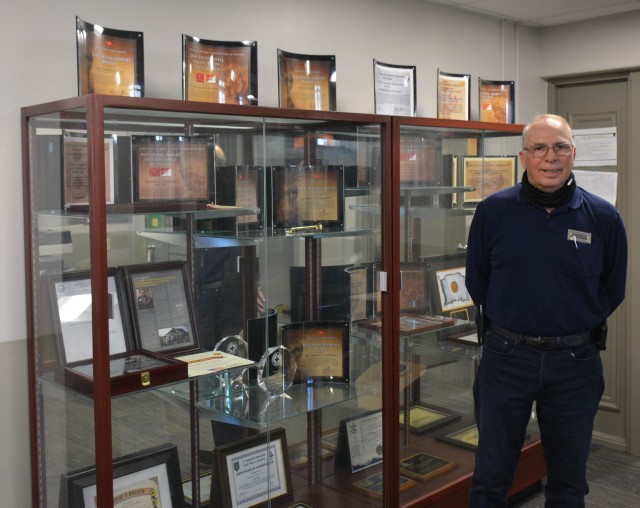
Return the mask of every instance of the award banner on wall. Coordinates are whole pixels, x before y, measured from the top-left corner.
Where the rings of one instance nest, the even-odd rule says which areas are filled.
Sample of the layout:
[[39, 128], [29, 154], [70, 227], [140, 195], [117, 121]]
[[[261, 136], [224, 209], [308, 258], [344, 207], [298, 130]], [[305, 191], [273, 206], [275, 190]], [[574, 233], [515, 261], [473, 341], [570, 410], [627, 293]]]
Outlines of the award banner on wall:
[[307, 55], [287, 52], [278, 48], [279, 107], [323, 111], [336, 111], [336, 62], [335, 55]]
[[140, 97], [144, 96], [144, 65], [143, 32], [129, 31], [108, 28], [86, 22], [76, 16], [77, 65], [78, 71], [78, 95], [85, 95], [95, 93], [109, 95]]
[[515, 86], [513, 81], [497, 81], [485, 80], [479, 77], [479, 103], [480, 121], [503, 123], [512, 124], [515, 120], [514, 100], [515, 90]]
[[183, 67], [183, 100], [225, 104], [257, 105], [258, 101], [257, 46], [257, 41], [217, 41], [207, 40], [183, 34], [182, 39]]
[[213, 159], [212, 154], [213, 145], [211, 137], [161, 136], [132, 136], [134, 170], [134, 201], [195, 201], [206, 202], [209, 198], [208, 186], [209, 164]]
[[498, 191], [506, 188], [515, 185], [517, 165], [517, 157], [513, 156], [506, 157], [464, 157], [462, 170], [463, 176], [462, 187], [470, 187], [476, 190], [464, 192], [464, 203], [476, 203], [488, 196]]
[[437, 98], [438, 119], [470, 120], [470, 80], [471, 76], [468, 74], [455, 74], [443, 72], [438, 69]]
[[391, 115], [416, 116], [416, 66], [406, 66], [383, 63], [373, 59], [374, 83], [374, 96], [375, 114]]

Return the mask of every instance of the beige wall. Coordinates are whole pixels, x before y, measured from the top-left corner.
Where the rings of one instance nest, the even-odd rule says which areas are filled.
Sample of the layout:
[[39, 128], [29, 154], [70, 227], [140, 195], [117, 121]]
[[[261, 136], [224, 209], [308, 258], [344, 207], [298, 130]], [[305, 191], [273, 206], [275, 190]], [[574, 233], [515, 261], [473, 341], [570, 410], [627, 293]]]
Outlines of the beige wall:
[[[302, 53], [335, 54], [337, 61], [337, 110], [373, 113], [372, 60], [417, 66], [418, 115], [436, 116], [436, 70], [472, 74], [473, 84], [479, 78], [516, 80], [516, 121], [523, 122], [546, 107], [546, 86], [539, 76], [567, 72], [592, 71], [612, 64], [638, 65], [639, 16], [629, 15], [607, 19], [607, 32], [574, 26], [569, 32], [561, 28], [545, 30], [542, 40], [537, 30], [426, 3], [422, 0], [270, 0], [246, 0], [239, 2], [212, 0], [150, 0], [95, 2], [72, 0], [16, 2], [0, 19], [0, 91], [0, 166], [3, 180], [0, 189], [0, 213], [5, 241], [0, 243], [0, 317], [6, 332], [0, 336], [0, 403], [3, 407], [0, 430], [3, 452], [0, 456], [2, 506], [30, 507], [30, 485], [26, 358], [20, 130], [20, 107], [76, 95], [76, 79], [74, 15], [106, 27], [144, 31], [146, 96], [179, 99], [181, 95], [181, 33], [219, 40], [257, 39], [259, 48], [259, 103], [266, 106], [277, 106], [276, 48]], [[580, 51], [587, 43], [598, 47], [599, 60]], [[550, 41], [561, 40], [561, 48], [554, 48], [554, 61], [548, 59]], [[475, 85], [472, 89], [472, 116], [477, 118], [477, 98]], [[607, 33], [603, 41], [594, 41], [593, 33]], [[564, 42], [566, 33], [571, 33], [571, 44]]]

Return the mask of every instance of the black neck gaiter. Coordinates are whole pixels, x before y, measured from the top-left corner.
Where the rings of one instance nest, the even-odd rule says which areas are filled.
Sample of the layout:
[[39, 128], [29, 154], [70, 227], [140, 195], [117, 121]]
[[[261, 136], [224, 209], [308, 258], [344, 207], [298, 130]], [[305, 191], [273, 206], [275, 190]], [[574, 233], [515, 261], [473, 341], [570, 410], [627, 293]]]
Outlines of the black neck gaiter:
[[565, 183], [559, 190], [552, 192], [544, 192], [538, 189], [531, 184], [528, 178], [527, 172], [525, 171], [522, 178], [522, 189], [525, 197], [535, 203], [547, 208], [556, 208], [568, 204], [573, 196], [576, 186], [574, 175], [571, 173], [568, 179]]

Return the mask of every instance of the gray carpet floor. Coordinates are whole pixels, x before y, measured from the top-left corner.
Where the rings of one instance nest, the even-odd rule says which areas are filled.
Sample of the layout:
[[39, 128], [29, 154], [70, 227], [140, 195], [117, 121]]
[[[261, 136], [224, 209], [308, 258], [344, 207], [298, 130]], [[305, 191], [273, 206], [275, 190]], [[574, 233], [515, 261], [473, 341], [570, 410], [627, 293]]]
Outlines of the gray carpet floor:
[[[633, 457], [628, 453], [594, 445], [592, 449], [588, 466], [588, 479], [590, 487], [590, 492], [585, 501], [587, 508], [640, 508], [640, 457]], [[520, 508], [544, 508], [544, 493], [540, 492], [513, 506]]]

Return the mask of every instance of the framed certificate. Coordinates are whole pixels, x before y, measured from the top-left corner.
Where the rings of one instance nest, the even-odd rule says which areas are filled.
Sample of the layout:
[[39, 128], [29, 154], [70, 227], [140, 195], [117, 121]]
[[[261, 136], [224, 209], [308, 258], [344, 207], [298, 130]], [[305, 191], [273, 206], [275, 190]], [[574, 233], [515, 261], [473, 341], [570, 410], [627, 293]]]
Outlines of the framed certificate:
[[108, 28], [86, 22], [76, 16], [77, 67], [78, 71], [78, 95], [85, 95], [95, 93], [99, 94], [138, 97], [144, 97], [144, 63], [143, 32], [127, 31]]
[[262, 167], [256, 166], [217, 166], [215, 169], [214, 188], [210, 195], [216, 204], [221, 205], [236, 206], [242, 208], [259, 210], [258, 214], [239, 215], [233, 218], [236, 230], [249, 230], [262, 229], [264, 222], [264, 202], [263, 198], [264, 192], [264, 171]]
[[226, 104], [257, 105], [258, 101], [257, 46], [257, 41], [214, 41], [183, 34], [182, 39], [183, 69], [183, 100]]
[[229, 444], [217, 447], [214, 452], [217, 476], [217, 481], [213, 481], [210, 498], [212, 508], [239, 506], [248, 508], [260, 506], [271, 506], [271, 503], [292, 499], [293, 491], [285, 430], [280, 428]]
[[272, 168], [271, 183], [273, 217], [273, 225], [277, 228], [290, 228], [313, 225], [321, 227], [342, 228], [344, 224], [344, 189], [343, 166], [315, 166], [304, 164], [296, 166], [281, 166]]
[[479, 78], [479, 101], [480, 121], [504, 123], [511, 124], [515, 122], [515, 111], [514, 107], [515, 85], [513, 81], [495, 81]]
[[466, 274], [466, 266], [460, 266], [435, 272], [439, 297], [440, 311], [443, 313], [452, 313], [469, 307], [474, 305], [465, 284]]
[[517, 162], [517, 156], [508, 156], [506, 157], [464, 157], [462, 161], [462, 186], [474, 188], [474, 191], [464, 192], [464, 203], [475, 203], [479, 202], [486, 197], [498, 191], [515, 185], [516, 180]]
[[437, 85], [437, 106], [438, 118], [443, 119], [470, 120], [470, 74], [456, 74], [444, 72], [439, 69], [437, 71], [438, 82]]
[[[409, 428], [412, 432], [419, 433], [423, 433], [460, 419], [460, 415], [456, 415], [449, 412], [447, 410], [423, 404], [417, 404], [411, 406], [409, 410]], [[405, 411], [400, 411], [400, 422], [401, 426], [405, 426]]]
[[416, 66], [407, 66], [383, 63], [374, 59], [373, 61], [374, 83], [374, 102], [376, 114], [389, 115], [416, 116]]
[[320, 321], [316, 322], [299, 322], [282, 326], [282, 345], [290, 350], [294, 355], [297, 365], [297, 369], [294, 382], [326, 381], [343, 382], [349, 382], [349, 334], [350, 326], [348, 321]]
[[[308, 448], [306, 443], [302, 443], [300, 444], [289, 448], [289, 461], [291, 466], [295, 468], [301, 468], [305, 467], [308, 463]], [[325, 448], [321, 448], [321, 459], [323, 460], [328, 459], [333, 457], [333, 452]]]
[[432, 455], [425, 453], [419, 453], [400, 461], [400, 473], [410, 478], [425, 482], [434, 477], [444, 473], [456, 467], [456, 464], [448, 460]]
[[[59, 362], [63, 365], [76, 362], [89, 361], [93, 359], [92, 303], [91, 280], [89, 271], [65, 274], [60, 278], [50, 278], [51, 292], [57, 329]], [[121, 273], [111, 268], [108, 273], [107, 286], [108, 292], [107, 296], [109, 327], [109, 355], [114, 355], [125, 352], [133, 348], [132, 337], [124, 287]]]
[[375, 410], [366, 412], [357, 416], [340, 421], [338, 441], [335, 459], [336, 468], [347, 468], [353, 473], [358, 472], [382, 462], [383, 458], [382, 429], [382, 410]]
[[472, 450], [476, 450], [478, 445], [478, 430], [476, 424], [471, 424], [442, 435], [436, 436], [436, 439], [465, 448]]
[[441, 139], [437, 137], [423, 134], [403, 133], [400, 139], [400, 152], [399, 156], [400, 176], [400, 181], [403, 188], [408, 188], [418, 186], [440, 185], [438, 171], [438, 160], [441, 155], [439, 146], [441, 143]]
[[[377, 497], [382, 497], [384, 493], [383, 473], [380, 471], [353, 484], [353, 487], [370, 495], [373, 495]], [[417, 483], [413, 480], [399, 475], [399, 491], [401, 492], [410, 488], [416, 485]]]
[[[88, 205], [89, 199], [88, 143], [85, 136], [63, 136], [63, 192], [65, 208], [75, 205]], [[105, 204], [113, 204], [115, 200], [114, 150], [114, 141], [112, 136], [104, 139], [105, 187]]]
[[209, 165], [213, 159], [212, 155], [213, 145], [212, 138], [205, 136], [132, 136], [134, 172], [133, 173], [134, 201], [138, 202], [151, 201], [176, 201], [207, 202], [209, 198], [208, 185]]
[[[113, 508], [123, 508], [135, 506], [184, 506], [184, 500], [177, 446], [167, 444], [118, 458], [113, 463]], [[97, 506], [96, 468], [94, 466], [68, 473], [61, 478], [60, 499], [59, 505], [71, 508], [91, 508]]]
[[171, 354], [192, 352], [200, 347], [196, 328], [190, 288], [185, 263], [178, 261], [150, 264], [133, 265], [123, 267], [126, 277], [127, 286], [133, 319], [135, 341], [138, 348], [162, 354]]
[[283, 108], [292, 108], [322, 111], [336, 111], [336, 60], [335, 55], [307, 55], [288, 52], [278, 49], [278, 64], [279, 106]]

